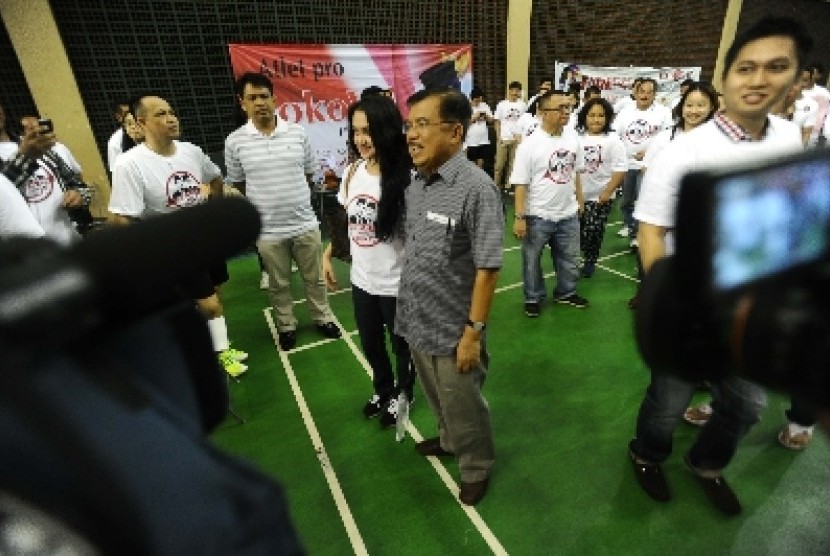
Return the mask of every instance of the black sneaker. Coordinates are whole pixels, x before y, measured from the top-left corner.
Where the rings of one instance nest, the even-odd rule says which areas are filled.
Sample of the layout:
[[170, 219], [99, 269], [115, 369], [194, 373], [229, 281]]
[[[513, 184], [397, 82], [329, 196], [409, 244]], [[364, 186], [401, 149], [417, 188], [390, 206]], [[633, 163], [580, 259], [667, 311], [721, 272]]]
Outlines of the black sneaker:
[[398, 413], [398, 397], [392, 396], [385, 405], [384, 411], [382, 412], [379, 420], [381, 428], [385, 428], [396, 425]]
[[524, 307], [525, 309], [525, 313], [528, 317], [533, 318], [539, 317], [540, 313], [540, 304], [538, 303], [528, 302], [530, 303], [525, 303]]
[[378, 394], [374, 394], [370, 400], [366, 403], [363, 409], [363, 413], [366, 418], [373, 418], [378, 416], [381, 412], [384, 405]]
[[289, 331], [279, 332], [278, 335], [280, 348], [284, 351], [289, 351], [295, 347], [296, 343], [296, 333], [293, 329]]
[[324, 336], [331, 339], [340, 338], [341, 336], [341, 331], [334, 322], [325, 322], [327, 323], [317, 324], [316, 327]]
[[561, 297], [555, 298], [555, 302], [561, 304], [565, 304], [570, 305], [574, 307], [580, 308], [584, 308], [588, 306], [588, 300], [584, 299], [575, 293], [570, 295]]

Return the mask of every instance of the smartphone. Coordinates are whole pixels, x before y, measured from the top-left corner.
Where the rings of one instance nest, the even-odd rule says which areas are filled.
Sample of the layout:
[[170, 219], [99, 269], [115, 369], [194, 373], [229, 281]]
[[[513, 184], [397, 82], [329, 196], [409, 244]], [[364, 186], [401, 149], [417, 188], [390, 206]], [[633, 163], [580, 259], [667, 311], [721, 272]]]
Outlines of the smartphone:
[[53, 131], [53, 124], [51, 119], [39, 119], [38, 122], [41, 134], [52, 133]]

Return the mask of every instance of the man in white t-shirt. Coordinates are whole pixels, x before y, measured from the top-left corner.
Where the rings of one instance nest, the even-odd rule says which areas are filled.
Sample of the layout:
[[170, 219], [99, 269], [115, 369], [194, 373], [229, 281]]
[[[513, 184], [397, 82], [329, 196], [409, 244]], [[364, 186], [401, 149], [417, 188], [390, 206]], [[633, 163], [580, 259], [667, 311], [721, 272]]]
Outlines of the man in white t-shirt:
[[[728, 164], [739, 164], [801, 150], [801, 142], [796, 128], [783, 120], [768, 117], [770, 110], [787, 94], [797, 77], [799, 64], [812, 43], [799, 24], [787, 18], [766, 18], [738, 36], [725, 57], [723, 80], [724, 109], [711, 120], [667, 145], [656, 157], [646, 173], [634, 215], [640, 222], [640, 255], [646, 276], [656, 260], [672, 252], [672, 231], [675, 224], [675, 211], [681, 178], [688, 172]], [[734, 515], [741, 512], [740, 502], [722, 477], [722, 471], [733, 457], [739, 441], [758, 420], [765, 403], [765, 394], [760, 386], [734, 376], [711, 381], [714, 413], [686, 456], [686, 462], [711, 502], [724, 513]], [[628, 446], [637, 482], [651, 498], [665, 503], [671, 496], [660, 465], [671, 453], [673, 433], [698, 385], [669, 373], [653, 370], [650, 383], [639, 412], [635, 437]]]
[[[48, 237], [62, 245], [67, 246], [80, 240], [81, 236], [70, 218], [68, 209], [88, 206], [92, 192], [83, 183], [80, 165], [65, 145], [56, 141], [54, 146], [38, 158], [38, 169], [31, 175], [22, 188], [25, 198], [30, 210]], [[23, 116], [20, 121], [24, 134], [32, 134], [41, 132], [41, 127], [36, 116]]]
[[641, 77], [636, 77], [632, 82], [631, 88], [632, 94], [621, 97], [614, 103], [613, 107], [615, 114], [618, 114], [624, 110], [635, 105], [636, 90], [643, 78]]
[[130, 109], [129, 104], [120, 100], [113, 106], [113, 117], [118, 126], [107, 141], [107, 167], [110, 173], [114, 172], [115, 162], [118, 156], [122, 151], [123, 127], [122, 128], [123, 119]]
[[800, 76], [793, 88], [792, 92], [794, 99], [792, 117], [792, 122], [798, 126], [801, 131], [803, 144], [806, 146], [814, 146], [816, 141], [812, 138], [817, 136], [814, 132], [818, 123], [819, 107], [819, 103], [814, 97], [805, 95], [803, 91], [811, 86], [811, 73], [809, 69], [805, 68], [800, 71]]
[[[210, 197], [222, 197], [224, 183], [219, 169], [197, 145], [177, 140], [180, 135], [179, 120], [167, 100], [157, 96], [147, 95], [137, 99], [131, 111], [144, 133], [145, 141], [119, 156], [115, 166], [109, 210], [114, 216], [113, 223], [123, 226], [139, 219], [146, 219], [173, 212], [203, 203]], [[225, 371], [232, 376], [238, 376], [248, 368], [240, 362], [248, 354], [231, 349], [222, 304], [218, 296], [217, 287], [228, 279], [226, 266], [222, 263], [194, 274], [182, 283], [183, 288], [206, 318], [214, 349]]]
[[338, 338], [341, 334], [328, 303], [322, 267], [321, 235], [318, 221], [311, 205], [311, 179], [316, 163], [306, 132], [301, 126], [279, 119], [275, 114], [275, 103], [272, 80], [258, 73], [245, 73], [236, 82], [236, 92], [241, 106], [249, 118], [248, 122], [230, 134], [225, 141], [225, 161], [228, 179], [256, 206], [262, 216], [262, 228], [257, 248], [269, 277], [269, 295], [275, 314], [280, 346], [285, 352], [296, 345], [297, 318], [294, 313], [291, 289], [291, 262], [296, 262], [305, 287], [308, 310], [318, 330], [327, 338]]
[[824, 67], [820, 64], [814, 63], [809, 66], [810, 72], [810, 83], [804, 87], [803, 96], [815, 100], [818, 105], [818, 109], [815, 126], [808, 142], [808, 146], [816, 146], [820, 141], [824, 143], [827, 136], [823, 131], [825, 122], [828, 120], [827, 116], [830, 109], [830, 91], [823, 85], [824, 81]]
[[643, 161], [646, 151], [652, 139], [663, 130], [671, 127], [673, 121], [670, 111], [664, 106], [655, 102], [657, 83], [653, 78], [642, 78], [635, 90], [635, 105], [621, 111], [616, 117], [613, 125], [625, 146], [628, 159], [628, 169], [622, 187], [622, 197], [621, 210], [625, 226], [618, 234], [622, 236], [626, 232], [634, 247], [637, 229], [637, 224], [632, 215], [642, 179]]
[[514, 235], [523, 240], [522, 251], [525, 312], [529, 318], [539, 317], [542, 303], [547, 296], [541, 265], [541, 257], [544, 247], [549, 244], [556, 271], [557, 284], [554, 293], [554, 302], [581, 308], [588, 306], [588, 301], [578, 295], [576, 289], [579, 276], [580, 232], [578, 216], [584, 201], [578, 171], [582, 170], [582, 157], [577, 135], [571, 132], [563, 132], [570, 115], [571, 105], [569, 96], [561, 91], [552, 91], [539, 98], [536, 108], [542, 119], [539, 129], [522, 141], [517, 150], [510, 181], [515, 191]]
[[521, 132], [518, 125], [519, 119], [526, 110], [526, 103], [520, 98], [522, 91], [521, 82], [515, 81], [509, 84], [507, 98], [499, 102], [494, 113], [494, 125], [497, 143], [494, 170], [494, 180], [497, 187], [505, 189], [509, 188], [509, 179], [517, 145], [521, 137]]
[[9, 239], [13, 237], [41, 237], [45, 235], [43, 229], [30, 211], [22, 195], [4, 175], [0, 174], [0, 240]]

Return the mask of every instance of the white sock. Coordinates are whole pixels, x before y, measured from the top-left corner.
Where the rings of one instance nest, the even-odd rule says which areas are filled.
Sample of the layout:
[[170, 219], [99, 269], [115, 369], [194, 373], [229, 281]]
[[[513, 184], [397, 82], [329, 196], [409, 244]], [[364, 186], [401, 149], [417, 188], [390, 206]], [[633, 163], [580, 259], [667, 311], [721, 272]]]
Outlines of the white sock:
[[214, 351], [218, 353], [225, 351], [229, 348], [229, 342], [226, 322], [224, 316], [220, 316], [212, 319], [207, 320], [207, 323], [212, 341]]

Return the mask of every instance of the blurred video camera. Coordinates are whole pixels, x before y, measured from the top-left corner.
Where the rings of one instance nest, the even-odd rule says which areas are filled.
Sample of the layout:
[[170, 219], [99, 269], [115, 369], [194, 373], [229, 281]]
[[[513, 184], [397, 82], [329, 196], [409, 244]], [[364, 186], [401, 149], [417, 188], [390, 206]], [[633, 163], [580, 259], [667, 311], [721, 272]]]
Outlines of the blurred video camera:
[[688, 174], [682, 182], [677, 209], [675, 255], [656, 262], [643, 282], [635, 326], [638, 345], [646, 363], [654, 370], [676, 373], [692, 381], [716, 379], [731, 372], [772, 388], [790, 392], [819, 407], [830, 407], [830, 238], [830, 152], [822, 149], [775, 160], [753, 168]]

